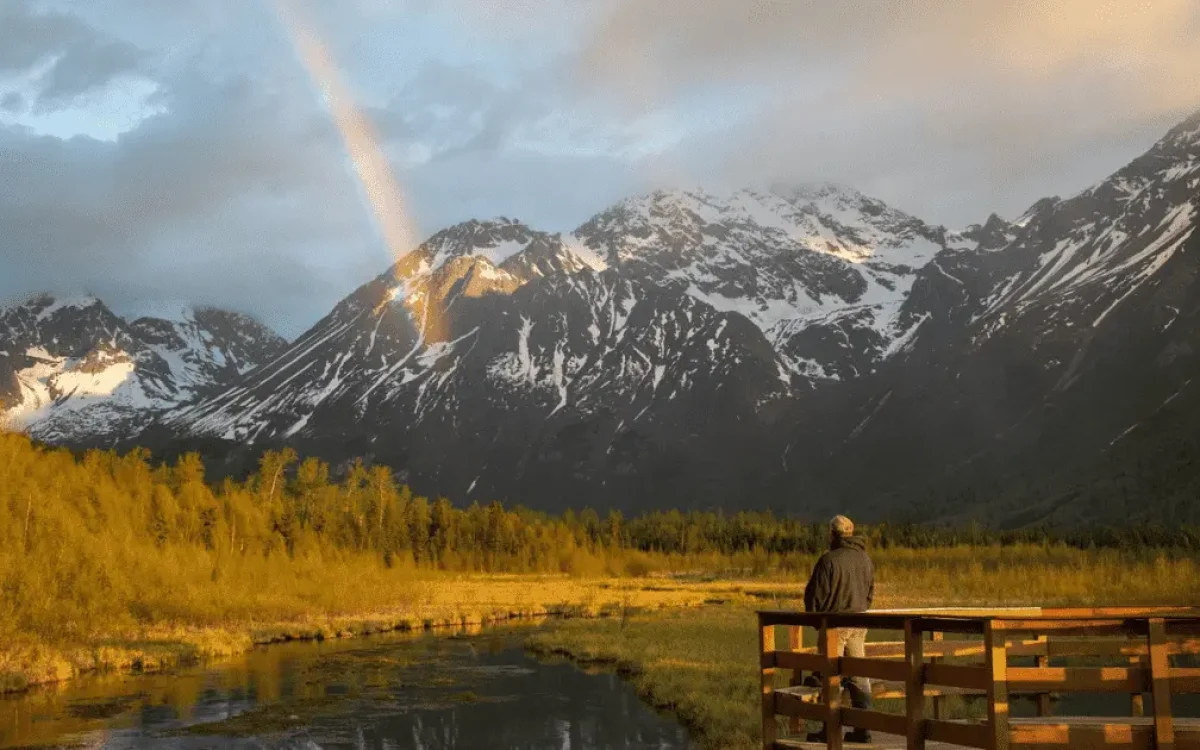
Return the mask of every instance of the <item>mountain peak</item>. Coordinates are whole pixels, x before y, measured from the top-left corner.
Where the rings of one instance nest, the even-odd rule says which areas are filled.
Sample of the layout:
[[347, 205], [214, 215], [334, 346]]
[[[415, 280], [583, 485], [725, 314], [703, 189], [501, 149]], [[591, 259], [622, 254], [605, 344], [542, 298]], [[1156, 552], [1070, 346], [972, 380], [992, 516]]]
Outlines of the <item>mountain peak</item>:
[[63, 310], [85, 310], [98, 306], [104, 307], [100, 300], [90, 295], [57, 295], [52, 293], [45, 292], [34, 294], [6, 305], [4, 309], [24, 308], [36, 315], [38, 320], [45, 320], [56, 315]]
[[485, 219], [471, 219], [448, 227], [434, 234], [426, 243], [443, 243], [449, 241], [470, 242], [482, 246], [499, 241], [527, 236], [535, 232], [528, 225], [518, 220], [502, 216]]
[[974, 245], [965, 249], [999, 250], [1006, 246], [1014, 238], [1014, 230], [1017, 225], [1009, 222], [995, 213], [991, 213], [983, 224], [972, 224], [957, 234], [971, 241]]
[[853, 187], [835, 182], [826, 181], [811, 183], [794, 183], [778, 182], [772, 183], [768, 189], [769, 192], [790, 201], [817, 201], [829, 198], [855, 201], [872, 200]]
[[1200, 145], [1200, 110], [1197, 110], [1170, 130], [1160, 143], [1176, 147]]
[[1015, 220], [1012, 224], [1018, 227], [1025, 227], [1036, 217], [1051, 210], [1062, 202], [1061, 196], [1052, 196], [1041, 199], [1037, 201], [1019, 217]]
[[390, 271], [390, 275], [398, 279], [414, 278], [427, 275], [436, 271], [452, 260], [460, 257], [481, 256], [497, 267], [509, 258], [525, 249], [536, 239], [550, 237], [545, 233], [536, 231], [519, 221], [506, 217], [498, 217], [487, 220], [469, 220], [446, 228], [436, 233], [414, 250], [399, 260]]

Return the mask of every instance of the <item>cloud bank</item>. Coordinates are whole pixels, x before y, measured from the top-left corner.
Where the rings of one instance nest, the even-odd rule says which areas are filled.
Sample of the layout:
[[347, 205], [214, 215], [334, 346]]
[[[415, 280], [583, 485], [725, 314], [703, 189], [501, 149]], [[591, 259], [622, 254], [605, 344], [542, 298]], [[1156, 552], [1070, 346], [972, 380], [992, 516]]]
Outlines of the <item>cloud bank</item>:
[[[370, 121], [406, 197], [417, 237], [466, 218], [509, 215], [552, 230], [567, 230], [628, 193], [666, 186], [734, 186], [782, 181], [833, 180], [853, 185], [931, 221], [960, 226], [998, 211], [1011, 217], [1045, 194], [1071, 194], [1117, 169], [1200, 104], [1200, 6], [1192, 0], [864, 0], [830, 3], [819, 0], [600, 0], [348, 0], [335, 6], [308, 0], [307, 6], [339, 72]], [[10, 0], [0, 7], [0, 282], [0, 299], [40, 290], [92, 291], [129, 313], [167, 301], [215, 304], [253, 313], [295, 336], [357, 285], [385, 269], [391, 258], [326, 107], [267, 4], [220, 0], [199, 4], [167, 4], [142, 0]]]

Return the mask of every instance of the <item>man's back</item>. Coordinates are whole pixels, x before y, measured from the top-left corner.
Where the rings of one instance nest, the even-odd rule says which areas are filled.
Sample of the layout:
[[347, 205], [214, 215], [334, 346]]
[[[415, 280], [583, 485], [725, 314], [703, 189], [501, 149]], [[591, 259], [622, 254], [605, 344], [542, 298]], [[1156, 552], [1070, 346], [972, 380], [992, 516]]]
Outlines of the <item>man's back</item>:
[[[867, 611], [873, 603], [874, 583], [873, 565], [866, 551], [866, 539], [854, 536], [854, 522], [840, 514], [830, 521], [830, 549], [817, 562], [805, 591], [805, 607], [808, 612], [833, 612], [854, 613]], [[865, 628], [838, 628], [838, 656], [864, 657], [867, 632]], [[851, 704], [856, 709], [870, 710], [872, 703], [870, 679], [855, 676], [847, 678], [845, 685], [850, 692]], [[845, 736], [847, 741], [870, 742], [871, 733], [863, 729], [856, 729]], [[824, 729], [807, 735], [810, 742], [826, 742]], [[819, 679], [812, 674], [813, 684], [819, 684]]]
[[836, 539], [831, 549], [818, 560], [805, 591], [805, 609], [811, 612], [866, 612], [873, 603], [874, 583], [873, 565], [866, 551], [866, 541], [861, 537], [850, 536]]

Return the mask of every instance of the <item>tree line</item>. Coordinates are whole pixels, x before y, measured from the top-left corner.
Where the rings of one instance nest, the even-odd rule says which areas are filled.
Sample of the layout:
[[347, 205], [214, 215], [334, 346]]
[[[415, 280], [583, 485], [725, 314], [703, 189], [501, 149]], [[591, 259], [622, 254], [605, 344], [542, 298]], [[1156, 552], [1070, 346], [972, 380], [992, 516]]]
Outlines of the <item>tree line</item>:
[[[114, 535], [154, 546], [193, 545], [226, 555], [302, 555], [329, 549], [373, 554], [388, 566], [400, 564], [455, 570], [522, 572], [568, 569], [573, 555], [626, 551], [679, 555], [814, 555], [827, 548], [826, 522], [761, 512], [652, 511], [626, 519], [618, 510], [601, 514], [590, 508], [549, 514], [494, 502], [458, 507], [444, 497], [426, 498], [397, 483], [389, 467], [354, 464], [335, 481], [328, 464], [316, 458], [301, 459], [290, 449], [263, 453], [255, 473], [243, 481], [206, 482], [204, 465], [197, 454], [186, 454], [171, 464], [152, 465], [144, 449], [127, 453], [93, 450], [78, 458], [65, 451], [39, 447], [20, 435], [0, 434], [0, 540], [11, 550], [32, 549], [40, 536], [54, 536], [63, 525], [77, 525], [94, 535]], [[1200, 550], [1200, 528], [1153, 526], [1106, 528], [996, 530], [976, 525], [964, 528], [882, 523], [859, 528], [873, 548], [927, 549], [987, 545], [1062, 545], [1079, 548]]]

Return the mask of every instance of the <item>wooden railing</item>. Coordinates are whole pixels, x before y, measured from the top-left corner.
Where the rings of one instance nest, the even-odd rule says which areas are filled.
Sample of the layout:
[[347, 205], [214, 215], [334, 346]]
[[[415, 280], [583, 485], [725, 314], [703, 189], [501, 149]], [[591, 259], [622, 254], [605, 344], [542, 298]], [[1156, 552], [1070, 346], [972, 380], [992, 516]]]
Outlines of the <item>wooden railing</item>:
[[[1200, 609], [1181, 607], [1135, 608], [881, 611], [859, 614], [842, 614], [760, 611], [763, 748], [794, 748], [800, 740], [780, 736], [777, 716], [788, 717], [790, 734], [801, 734], [805, 720], [824, 724], [828, 748], [841, 748], [843, 727], [860, 728], [903, 738], [881, 747], [926, 748], [926, 744], [991, 750], [1110, 747], [1200, 749], [1200, 721], [1173, 719], [1170, 698], [1174, 694], [1200, 693], [1200, 669], [1170, 665], [1171, 656], [1200, 653]], [[1051, 717], [1051, 698], [1066, 693], [1117, 693], [1130, 695], [1129, 717]], [[872, 692], [877, 698], [903, 698], [904, 713], [857, 709], [843, 704], [841, 680], [846, 677], [868, 678], [884, 683]], [[903, 641], [867, 643], [864, 658], [839, 655], [840, 628], [903, 632]], [[986, 721], [948, 720], [942, 701], [953, 694], [986, 701]], [[1009, 697], [1015, 695], [1032, 697], [1035, 717], [1015, 719], [1009, 716]], [[1052, 665], [1051, 660], [1080, 660], [1120, 660], [1119, 666]], [[820, 688], [799, 687], [803, 671], [820, 673]], [[801, 631], [805, 626], [816, 630], [816, 648], [802, 648]], [[777, 669], [792, 670], [790, 688], [775, 688]], [[776, 648], [776, 627], [787, 627], [786, 649]], [[1145, 693], [1152, 696], [1153, 717], [1143, 717]], [[1019, 657], [1032, 664], [1025, 666], [1009, 663]], [[932, 700], [932, 716], [927, 713], [926, 699]]]

